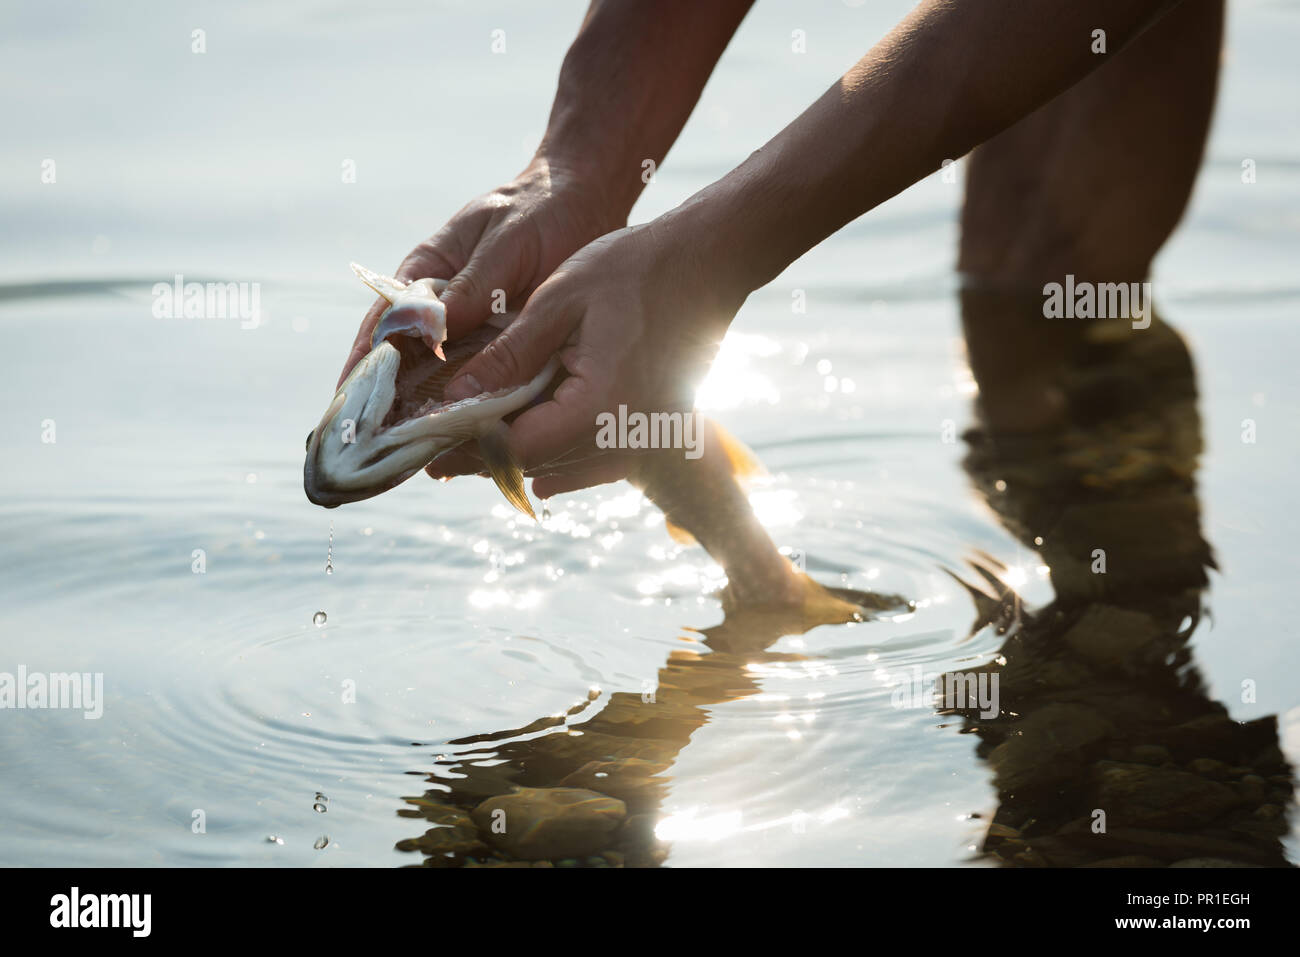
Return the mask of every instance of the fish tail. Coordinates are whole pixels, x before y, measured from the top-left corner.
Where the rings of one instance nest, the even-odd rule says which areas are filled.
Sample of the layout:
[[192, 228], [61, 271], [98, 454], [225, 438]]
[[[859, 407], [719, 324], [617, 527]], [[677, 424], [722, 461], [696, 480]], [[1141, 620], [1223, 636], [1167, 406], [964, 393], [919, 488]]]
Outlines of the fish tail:
[[[743, 488], [751, 479], [767, 475], [767, 471], [753, 451], [743, 442], [712, 419], [708, 419], [706, 428], [711, 430], [728, 462], [733, 477]], [[696, 544], [696, 538], [687, 530], [666, 517], [665, 522], [666, 531], [675, 542], [684, 545]]]

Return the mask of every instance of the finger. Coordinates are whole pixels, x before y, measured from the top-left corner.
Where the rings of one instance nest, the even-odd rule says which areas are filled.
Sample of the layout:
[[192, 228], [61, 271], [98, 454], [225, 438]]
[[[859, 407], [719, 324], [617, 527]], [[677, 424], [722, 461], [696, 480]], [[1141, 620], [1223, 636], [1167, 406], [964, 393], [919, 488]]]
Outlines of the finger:
[[563, 462], [595, 456], [603, 452], [595, 447], [597, 404], [591, 398], [588, 384], [583, 380], [571, 376], [560, 383], [551, 399], [525, 411], [511, 423], [511, 442], [516, 456], [529, 474], [557, 468]]
[[584, 468], [572, 471], [564, 471], [535, 477], [532, 484], [533, 492], [538, 498], [545, 499], [553, 496], [599, 485], [620, 481], [628, 476], [630, 469], [629, 457], [624, 455], [606, 455], [599, 458], [592, 464]]
[[570, 303], [568, 296], [557, 287], [555, 292], [547, 294], [548, 284], [544, 283], [525, 306], [519, 317], [463, 367], [448, 385], [444, 394], [447, 401], [456, 401], [487, 392], [525, 383], [540, 371], [546, 363], [564, 344], [580, 319], [579, 306]]
[[425, 468], [427, 474], [436, 479], [448, 478], [458, 475], [476, 474], [486, 469], [483, 461], [468, 448], [462, 447], [447, 452], [439, 456]]
[[521, 283], [519, 253], [508, 243], [494, 243], [488, 242], [476, 248], [465, 266], [454, 275], [440, 298], [446, 309], [449, 338], [455, 339], [472, 331], [483, 324], [494, 311], [503, 312], [508, 301], [519, 293]]

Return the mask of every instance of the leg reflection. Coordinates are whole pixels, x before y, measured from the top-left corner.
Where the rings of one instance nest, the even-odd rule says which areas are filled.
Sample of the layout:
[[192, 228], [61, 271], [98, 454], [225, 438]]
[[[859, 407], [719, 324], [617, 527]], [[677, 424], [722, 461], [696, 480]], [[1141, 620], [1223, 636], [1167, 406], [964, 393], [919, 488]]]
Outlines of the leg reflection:
[[[1147, 331], [1103, 320], [1044, 331], [1040, 297], [968, 291], [961, 302], [971, 362], [980, 389], [978, 426], [967, 435], [966, 470], [1005, 526], [1049, 566], [1056, 597], [1048, 607], [1021, 617], [1000, 651], [1005, 663], [985, 669], [998, 677], [1001, 715], [985, 721], [971, 709], [956, 709], [979, 739], [978, 753], [992, 768], [999, 806], [983, 842], [982, 855], [1008, 866], [1173, 866], [1287, 865], [1281, 842], [1294, 789], [1292, 772], [1278, 746], [1275, 717], [1240, 723], [1206, 693], [1188, 644], [1199, 623], [1212, 553], [1201, 532], [1194, 476], [1201, 445], [1193, 366], [1182, 339], [1158, 318]], [[1029, 429], [1008, 398], [1036, 390], [1054, 396], [1052, 415]]]

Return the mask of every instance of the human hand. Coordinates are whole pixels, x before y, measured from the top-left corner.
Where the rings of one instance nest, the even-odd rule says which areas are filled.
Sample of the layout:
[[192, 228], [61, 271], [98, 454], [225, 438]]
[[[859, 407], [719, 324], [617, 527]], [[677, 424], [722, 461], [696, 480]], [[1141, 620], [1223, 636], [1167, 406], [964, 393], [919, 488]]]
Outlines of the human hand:
[[[568, 374], [551, 398], [521, 413], [510, 426], [512, 448], [527, 473], [534, 476], [533, 492], [540, 498], [626, 477], [633, 451], [607, 451], [596, 446], [597, 415], [624, 407], [630, 412], [691, 412], [695, 392], [744, 296], [706, 268], [691, 246], [663, 218], [647, 225], [619, 230], [590, 243], [562, 264], [533, 294], [516, 320], [462, 369], [446, 390], [447, 399], [457, 399], [527, 381], [555, 354]], [[426, 470], [436, 478], [481, 472], [484, 464], [465, 446], [437, 458]]]
[[[451, 280], [441, 299], [446, 308], [449, 338], [456, 339], [482, 324], [491, 313], [496, 289], [504, 292], [506, 303], [518, 305], [567, 257], [588, 242], [625, 224], [627, 211], [605, 197], [592, 180], [538, 157], [516, 179], [468, 203], [431, 237], [418, 245], [403, 261], [394, 276], [408, 282], [425, 277]], [[347, 358], [338, 384], [370, 350], [372, 332], [389, 303], [381, 298], [368, 310]]]

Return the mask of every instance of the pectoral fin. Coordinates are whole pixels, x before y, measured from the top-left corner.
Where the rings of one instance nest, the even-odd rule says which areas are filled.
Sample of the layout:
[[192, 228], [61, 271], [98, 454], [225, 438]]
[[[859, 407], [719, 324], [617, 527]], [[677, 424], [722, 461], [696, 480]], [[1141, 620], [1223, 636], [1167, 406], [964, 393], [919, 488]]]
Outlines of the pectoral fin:
[[510, 431], [504, 422], [499, 421], [478, 436], [480, 453], [492, 478], [507, 500], [517, 509], [536, 521], [536, 516], [525, 490], [523, 471], [510, 446]]

